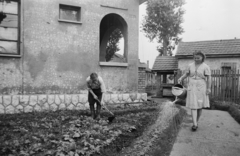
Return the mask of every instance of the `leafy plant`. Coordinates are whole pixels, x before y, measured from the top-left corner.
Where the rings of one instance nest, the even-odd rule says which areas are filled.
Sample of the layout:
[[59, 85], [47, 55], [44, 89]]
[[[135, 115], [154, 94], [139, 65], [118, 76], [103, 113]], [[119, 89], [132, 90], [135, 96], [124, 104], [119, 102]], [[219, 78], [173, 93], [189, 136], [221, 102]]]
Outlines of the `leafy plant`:
[[57, 111], [25, 113], [16, 114], [0, 115], [0, 156], [11, 155], [21, 155], [25, 156], [30, 155], [44, 155], [49, 156], [53, 155], [62, 156], [66, 155], [71, 156], [85, 155], [88, 156], [99, 153], [106, 147], [111, 145], [119, 136], [137, 129], [142, 119], [148, 116], [154, 110], [147, 112], [141, 112], [145, 109], [135, 109], [133, 114], [129, 111], [118, 113], [117, 121], [113, 122], [112, 124], [108, 124], [107, 120], [102, 119], [98, 121], [94, 120], [83, 112], [81, 116], [80, 111], [61, 110]]

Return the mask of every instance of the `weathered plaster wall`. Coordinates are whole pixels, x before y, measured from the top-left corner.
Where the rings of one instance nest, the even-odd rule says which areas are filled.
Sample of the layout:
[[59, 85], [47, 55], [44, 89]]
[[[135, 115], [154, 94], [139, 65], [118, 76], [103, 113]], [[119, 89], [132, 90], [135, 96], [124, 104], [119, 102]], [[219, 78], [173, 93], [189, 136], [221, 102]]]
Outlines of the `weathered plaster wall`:
[[[107, 87], [107, 90], [124, 92], [137, 91], [138, 81], [138, 16], [139, 0], [133, 0], [129, 1], [123, 0], [90, 0], [92, 1], [81, 0], [22, 0], [22, 27], [21, 31], [22, 39], [22, 52], [23, 56], [20, 58], [0, 58], [0, 94], [75, 94], [79, 94], [86, 88], [85, 81], [87, 76], [92, 72], [96, 72], [103, 77]], [[128, 26], [128, 57], [128, 67], [107, 67], [99, 66], [99, 33], [100, 23], [103, 17], [110, 13], [116, 13], [124, 18]], [[81, 6], [82, 12], [82, 24], [65, 23], [58, 21], [59, 13], [59, 3]], [[115, 9], [101, 6], [102, 5], [128, 9], [128, 10]]]
[[[234, 63], [233, 62], [237, 64], [236, 67], [236, 69], [240, 69], [240, 58], [207, 58], [205, 61], [206, 65], [207, 63], [211, 69], [212, 70], [221, 69], [221, 64], [224, 62], [230, 62]], [[190, 63], [193, 62], [193, 59], [178, 59], [178, 66], [180, 70], [185, 70]]]

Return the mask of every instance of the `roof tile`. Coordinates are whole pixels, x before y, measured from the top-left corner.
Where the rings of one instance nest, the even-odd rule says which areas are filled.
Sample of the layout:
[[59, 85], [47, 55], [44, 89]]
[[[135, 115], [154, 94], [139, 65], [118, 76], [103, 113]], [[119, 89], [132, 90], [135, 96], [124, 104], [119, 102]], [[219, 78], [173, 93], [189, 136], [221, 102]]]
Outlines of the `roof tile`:
[[173, 70], [178, 69], [178, 62], [177, 58], [176, 58], [172, 56], [158, 56], [155, 60], [152, 70]]
[[188, 42], [180, 42], [177, 49], [176, 56], [179, 55], [192, 55], [195, 50], [201, 50], [203, 53], [208, 54], [240, 54], [240, 39], [232, 39], [230, 40], [218, 40], [206, 41]]

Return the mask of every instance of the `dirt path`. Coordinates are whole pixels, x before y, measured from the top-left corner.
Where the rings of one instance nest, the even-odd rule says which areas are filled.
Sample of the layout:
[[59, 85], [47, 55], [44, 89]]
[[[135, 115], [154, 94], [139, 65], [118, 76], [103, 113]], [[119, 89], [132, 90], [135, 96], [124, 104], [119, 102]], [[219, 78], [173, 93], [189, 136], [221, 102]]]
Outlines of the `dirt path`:
[[199, 122], [199, 129], [195, 132], [191, 132], [190, 128], [191, 128], [192, 124], [190, 112], [188, 109], [188, 114], [183, 123], [181, 129], [179, 133], [176, 141], [174, 145], [170, 156], [235, 156], [240, 155], [240, 125], [230, 116], [228, 112], [223, 111], [211, 110], [204, 110]]

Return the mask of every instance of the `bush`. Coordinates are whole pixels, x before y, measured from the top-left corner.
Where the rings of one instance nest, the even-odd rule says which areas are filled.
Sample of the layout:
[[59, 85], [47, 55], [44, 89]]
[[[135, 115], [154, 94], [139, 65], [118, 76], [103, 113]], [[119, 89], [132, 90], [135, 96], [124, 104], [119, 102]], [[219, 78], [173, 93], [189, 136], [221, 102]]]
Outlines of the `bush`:
[[229, 105], [229, 110], [228, 111], [230, 115], [231, 113], [231, 115], [240, 125], [240, 108], [236, 107], [238, 106], [232, 105], [230, 107]]
[[230, 104], [226, 102], [219, 102], [215, 103], [215, 109], [219, 110], [228, 111], [229, 109]]
[[232, 102], [220, 101], [218, 101], [214, 99], [210, 99], [211, 110], [212, 109], [226, 111], [228, 111], [231, 116], [240, 124], [240, 105], [236, 104]]
[[216, 109], [217, 110], [228, 111], [229, 107], [230, 106], [232, 102], [220, 101], [219, 101], [215, 98], [210, 98], [210, 108], [214, 110]]

